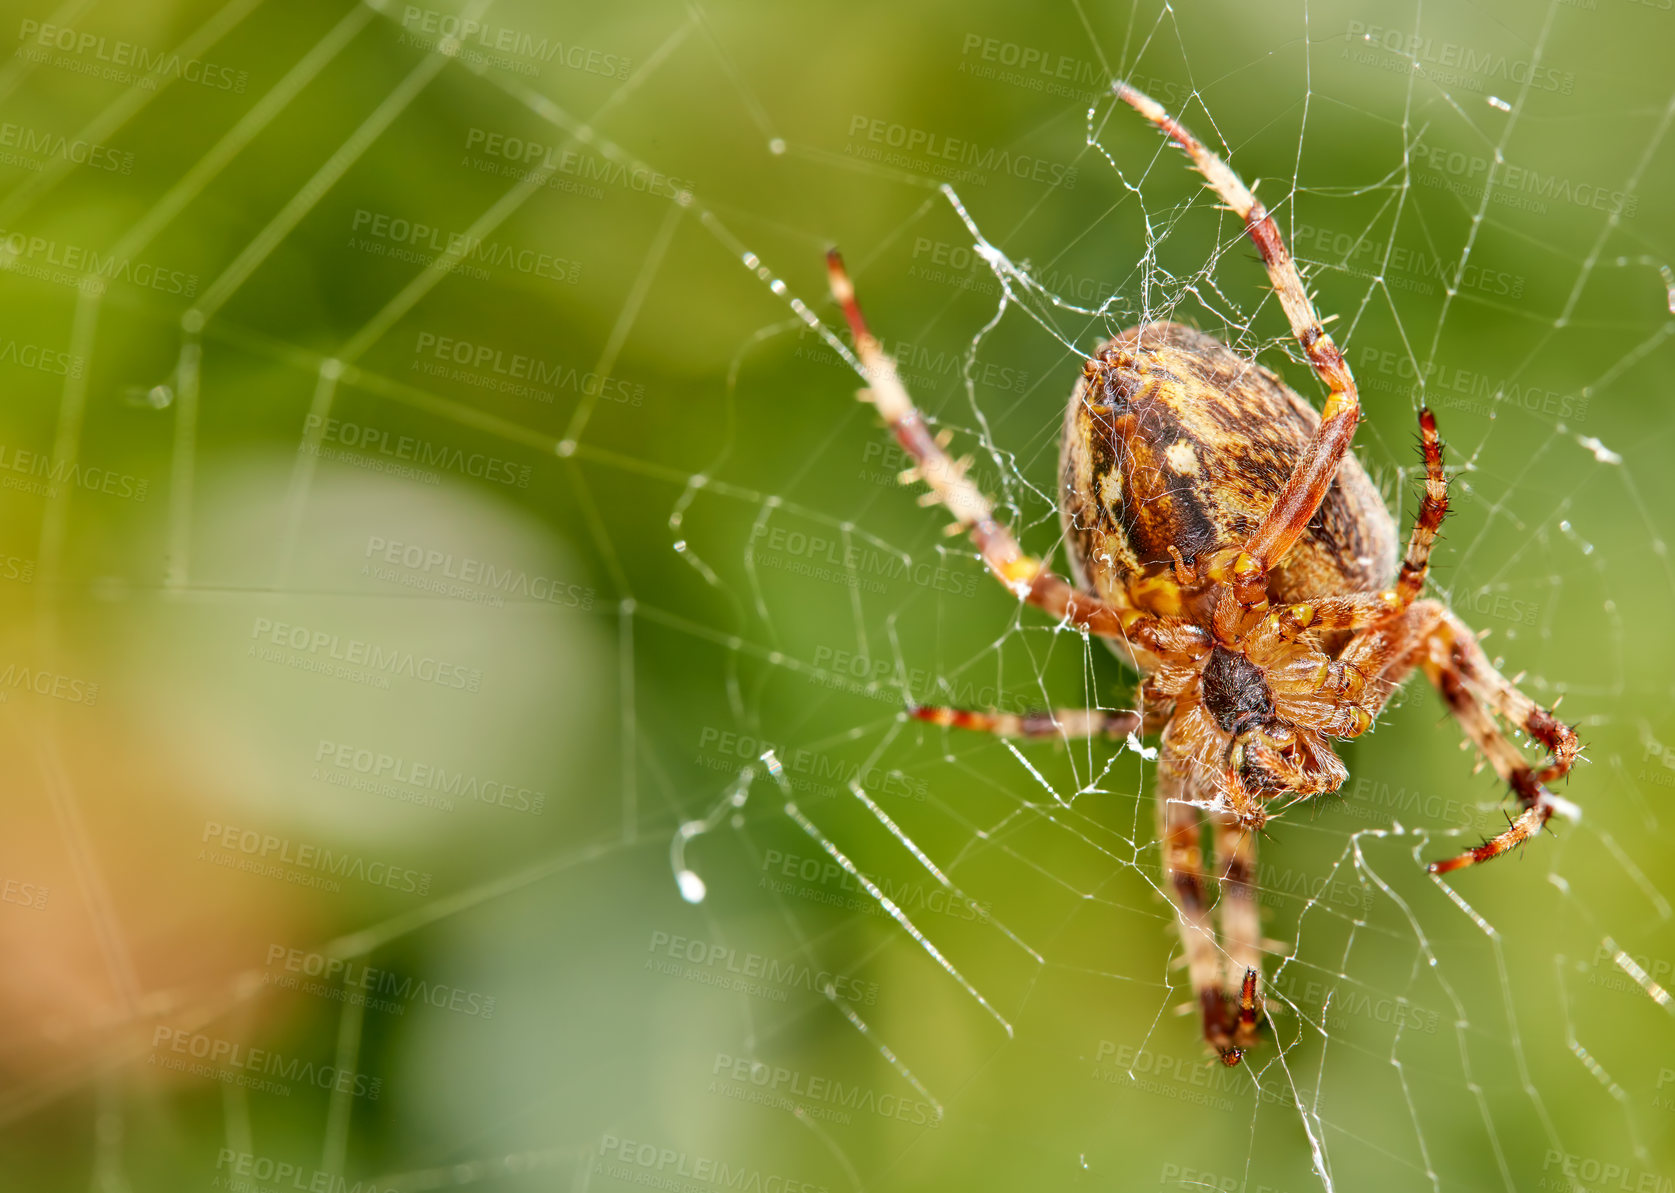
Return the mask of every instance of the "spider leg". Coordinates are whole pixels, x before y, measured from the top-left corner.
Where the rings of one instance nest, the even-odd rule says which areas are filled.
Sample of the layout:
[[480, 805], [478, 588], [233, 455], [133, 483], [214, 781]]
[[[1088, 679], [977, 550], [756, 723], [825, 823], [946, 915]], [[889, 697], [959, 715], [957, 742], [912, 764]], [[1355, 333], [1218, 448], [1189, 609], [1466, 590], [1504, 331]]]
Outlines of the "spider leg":
[[[1318, 689], [1327, 699], [1309, 724], [1331, 737], [1354, 738], [1365, 732], [1424, 654], [1433, 636], [1449, 615], [1442, 603], [1422, 600], [1359, 629], [1334, 660], [1329, 660]], [[1388, 598], [1394, 594], [1387, 592], [1375, 595]]]
[[[1505, 831], [1477, 847], [1428, 866], [1434, 875], [1490, 860], [1537, 834], [1556, 813], [1578, 814], [1574, 806], [1552, 794], [1547, 785], [1570, 772], [1582, 748], [1572, 728], [1525, 695], [1491, 665], [1470, 628], [1449, 612], [1430, 637], [1431, 651], [1421, 664], [1470, 738], [1516, 795], [1521, 811]], [[1532, 768], [1519, 748], [1497, 726], [1491, 713], [1522, 729], [1550, 752], [1545, 765]]]
[[918, 720], [941, 726], [985, 732], [998, 736], [1031, 739], [1057, 738], [1070, 739], [1103, 736], [1119, 740], [1143, 729], [1144, 717], [1134, 710], [1062, 709], [1024, 714], [974, 711], [920, 704], [912, 709], [912, 716]]
[[860, 395], [875, 406], [897, 440], [916, 465], [916, 475], [930, 487], [929, 498], [944, 505], [954, 515], [956, 527], [969, 533], [990, 571], [1018, 597], [1097, 636], [1124, 640], [1133, 648], [1161, 657], [1196, 657], [1209, 651], [1206, 633], [1190, 623], [1158, 617], [1130, 607], [1116, 605], [1079, 590], [1022, 549], [1009, 530], [996, 519], [988, 501], [966, 475], [966, 463], [949, 458], [940, 439], [932, 433], [907, 392], [892, 362], [866, 324], [840, 256], [833, 250], [828, 253], [828, 268], [832, 293], [842, 307], [871, 387]]
[[[1417, 601], [1401, 616], [1359, 633], [1343, 650], [1340, 661], [1368, 678], [1360, 707], [1374, 716], [1414, 666], [1423, 669], [1470, 740], [1516, 796], [1521, 810], [1505, 831], [1476, 848], [1429, 866], [1432, 873], [1442, 873], [1496, 858], [1538, 833], [1551, 817], [1560, 812], [1574, 814], [1576, 809], [1550, 792], [1546, 785], [1570, 772], [1581, 750], [1574, 731], [1515, 687], [1491, 665], [1471, 628], [1437, 601]], [[1547, 762], [1533, 767], [1518, 746], [1497, 726], [1495, 715], [1523, 730], [1550, 752]]]
[[[1223, 944], [1227, 956], [1225, 992], [1227, 1005], [1238, 1007], [1238, 1020], [1233, 1032], [1232, 1048], [1241, 1054], [1256, 1042], [1262, 1016], [1259, 990], [1262, 962], [1260, 916], [1256, 875], [1256, 836], [1230, 818], [1217, 818], [1215, 825], [1215, 848], [1221, 891], [1219, 907]], [[1223, 1051], [1223, 1061], [1228, 1061], [1229, 1052]]]
[[1422, 448], [1426, 472], [1425, 492], [1411, 533], [1406, 555], [1396, 582], [1396, 590], [1404, 607], [1411, 605], [1422, 592], [1428, 572], [1430, 554], [1442, 522], [1448, 512], [1447, 479], [1443, 467], [1442, 445], [1433, 412], [1422, 406], [1419, 412]]
[[1421, 593], [1427, 577], [1431, 551], [1449, 507], [1441, 443], [1433, 413], [1423, 406], [1418, 414], [1426, 473], [1425, 491], [1414, 524], [1403, 563], [1393, 589], [1336, 595], [1286, 606], [1271, 615], [1270, 633], [1277, 630], [1279, 636], [1294, 640], [1301, 632], [1361, 631], [1381, 623], [1413, 605]]
[[1299, 457], [1275, 504], [1229, 567], [1230, 578], [1240, 587], [1243, 603], [1254, 606], [1265, 594], [1265, 573], [1279, 563], [1304, 530], [1333, 483], [1340, 462], [1349, 449], [1359, 417], [1358, 392], [1349, 365], [1321, 323], [1297, 269], [1271, 216], [1233, 171], [1152, 98], [1120, 81], [1114, 93], [1174, 140], [1184, 150], [1218, 196], [1241, 219], [1260, 254], [1291, 327], [1311, 365], [1329, 391], [1318, 429]]
[[1177, 926], [1184, 947], [1191, 985], [1200, 1007], [1205, 1041], [1230, 1065], [1238, 1063], [1243, 1051], [1235, 1044], [1236, 1029], [1221, 978], [1221, 954], [1210, 919], [1201, 846], [1203, 819], [1192, 777], [1193, 760], [1173, 749], [1167, 729], [1158, 765], [1157, 815], [1166, 890], [1176, 910]]

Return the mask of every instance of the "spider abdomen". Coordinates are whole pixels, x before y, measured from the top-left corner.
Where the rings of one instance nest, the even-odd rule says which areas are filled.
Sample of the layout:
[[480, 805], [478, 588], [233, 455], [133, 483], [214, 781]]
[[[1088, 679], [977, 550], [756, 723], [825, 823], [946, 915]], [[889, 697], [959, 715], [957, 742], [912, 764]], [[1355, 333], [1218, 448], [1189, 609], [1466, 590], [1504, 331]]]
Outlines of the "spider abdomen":
[[[1088, 361], [1069, 402], [1061, 445], [1061, 517], [1081, 581], [1100, 596], [1121, 598], [1161, 614], [1194, 616], [1193, 596], [1176, 578], [1174, 549], [1189, 570], [1195, 559], [1245, 543], [1268, 512], [1321, 419], [1316, 410], [1270, 371], [1236, 354], [1213, 337], [1174, 323], [1153, 323], [1118, 334]], [[1395, 525], [1376, 487], [1352, 454], [1344, 458], [1331, 489], [1295, 546], [1269, 577], [1269, 593], [1277, 601], [1293, 602], [1330, 594], [1385, 588], [1396, 576], [1397, 546]]]

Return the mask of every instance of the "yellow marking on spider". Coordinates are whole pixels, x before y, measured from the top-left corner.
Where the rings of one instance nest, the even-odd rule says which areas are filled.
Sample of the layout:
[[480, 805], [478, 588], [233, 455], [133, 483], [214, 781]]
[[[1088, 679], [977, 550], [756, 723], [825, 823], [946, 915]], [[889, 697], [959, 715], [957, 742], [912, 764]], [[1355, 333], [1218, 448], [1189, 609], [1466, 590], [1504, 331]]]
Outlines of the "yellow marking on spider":
[[1178, 440], [1165, 450], [1165, 458], [1170, 468], [1176, 473], [1187, 476], [1196, 476], [1199, 471], [1199, 462], [1196, 452], [1188, 442]]
[[1034, 580], [1042, 572], [1042, 564], [1040, 560], [1026, 555], [1002, 563], [998, 570], [1003, 581], [1016, 592], [1027, 594]]

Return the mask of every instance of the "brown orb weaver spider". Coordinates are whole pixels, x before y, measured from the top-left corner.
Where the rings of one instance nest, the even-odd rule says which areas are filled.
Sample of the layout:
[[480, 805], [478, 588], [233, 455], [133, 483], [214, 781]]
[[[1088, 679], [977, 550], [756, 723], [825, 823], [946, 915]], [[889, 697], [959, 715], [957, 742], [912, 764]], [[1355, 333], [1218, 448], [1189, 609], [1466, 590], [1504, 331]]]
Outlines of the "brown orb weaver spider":
[[[1441, 444], [1432, 412], [1419, 410], [1426, 487], [1404, 557], [1397, 568], [1395, 522], [1350, 448], [1360, 411], [1356, 385], [1342, 353], [1325, 331], [1272, 218], [1230, 168], [1151, 98], [1120, 82], [1114, 92], [1181, 147], [1254, 241], [1297, 341], [1329, 393], [1319, 414], [1276, 375], [1199, 331], [1155, 322], [1121, 332], [1088, 359], [1067, 407], [1061, 446], [1060, 516], [1077, 585], [1025, 552], [945, 448], [949, 434], [933, 435], [867, 325], [836, 250], [827, 257], [832, 291], [845, 314], [871, 387], [863, 392], [915, 464], [903, 480], [921, 480], [976, 545], [987, 568], [1020, 599], [1111, 643], [1142, 677], [1137, 711], [1064, 710], [1027, 716], [920, 706], [913, 715], [930, 723], [1028, 738], [1160, 733], [1157, 815], [1162, 861], [1207, 1044], [1231, 1067], [1256, 1042], [1263, 1019], [1260, 922], [1255, 881], [1255, 832], [1292, 803], [1337, 790], [1348, 775], [1329, 740], [1359, 737], [1415, 667], [1431, 680], [1468, 737], [1517, 798], [1520, 811], [1502, 834], [1428, 869], [1435, 875], [1492, 859], [1536, 835], [1556, 812], [1577, 813], [1546, 786], [1570, 771], [1580, 751], [1575, 732], [1497, 672], [1464, 622], [1437, 600], [1421, 600], [1431, 549], [1449, 505]], [[1212, 928], [1200, 842], [1205, 819], [1212, 828], [1222, 938]], [[1547, 749], [1546, 762], [1533, 767], [1494, 721], [1497, 715]]]

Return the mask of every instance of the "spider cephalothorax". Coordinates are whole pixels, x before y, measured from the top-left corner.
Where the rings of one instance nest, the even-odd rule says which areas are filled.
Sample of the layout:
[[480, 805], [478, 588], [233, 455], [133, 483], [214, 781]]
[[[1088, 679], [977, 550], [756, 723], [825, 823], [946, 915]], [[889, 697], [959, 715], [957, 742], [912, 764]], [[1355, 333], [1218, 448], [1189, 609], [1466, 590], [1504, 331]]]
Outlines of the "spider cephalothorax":
[[[1162, 321], [1126, 330], [1087, 360], [1067, 408], [1061, 447], [1059, 504], [1075, 584], [1026, 554], [927, 426], [863, 319], [840, 259], [830, 256], [832, 288], [848, 319], [872, 388], [864, 391], [916, 465], [913, 474], [971, 535], [987, 567], [1020, 598], [1111, 643], [1144, 677], [1135, 711], [1069, 710], [1026, 716], [918, 706], [920, 720], [1027, 738], [1159, 732], [1157, 819], [1166, 891], [1173, 902], [1207, 1042], [1228, 1065], [1238, 1063], [1261, 1029], [1261, 938], [1255, 886], [1255, 833], [1294, 802], [1338, 790], [1348, 773], [1330, 743], [1365, 733], [1398, 685], [1416, 668], [1431, 679], [1468, 736], [1516, 797], [1520, 811], [1504, 833], [1429, 869], [1438, 874], [1493, 858], [1536, 834], [1554, 813], [1575, 811], [1546, 786], [1569, 771], [1580, 751], [1573, 731], [1503, 678], [1484, 655], [1473, 632], [1439, 601], [1422, 599], [1432, 545], [1448, 506], [1441, 443], [1430, 411], [1418, 411], [1427, 481], [1417, 520], [1399, 566], [1395, 522], [1349, 447], [1361, 412], [1349, 365], [1322, 325], [1272, 219], [1231, 170], [1150, 98], [1120, 83], [1115, 92], [1181, 146], [1256, 244], [1300, 347], [1329, 394], [1320, 413], [1270, 372], [1199, 331]], [[1550, 757], [1534, 767], [1501, 731], [1496, 717], [1526, 732]], [[1215, 865], [1206, 868], [1199, 840], [1205, 818], [1213, 829]], [[1212, 875], [1219, 888], [1220, 937], [1210, 924]]]

